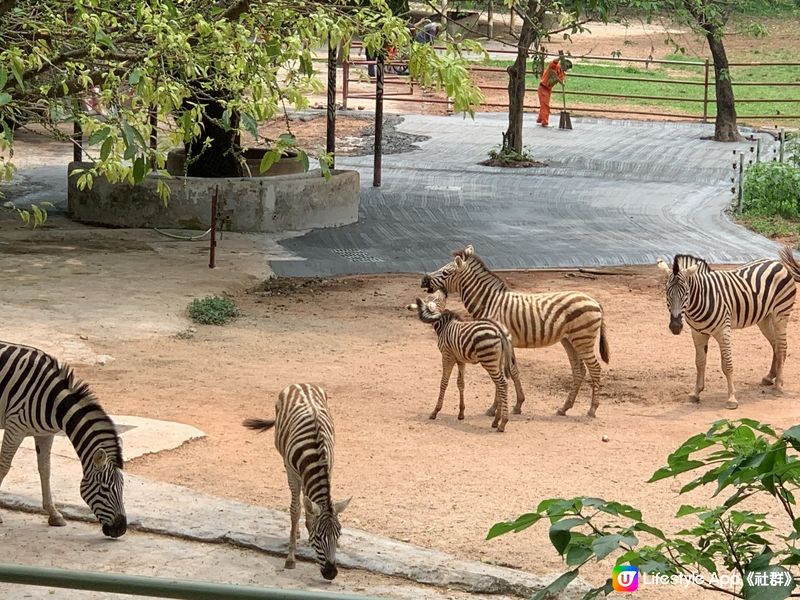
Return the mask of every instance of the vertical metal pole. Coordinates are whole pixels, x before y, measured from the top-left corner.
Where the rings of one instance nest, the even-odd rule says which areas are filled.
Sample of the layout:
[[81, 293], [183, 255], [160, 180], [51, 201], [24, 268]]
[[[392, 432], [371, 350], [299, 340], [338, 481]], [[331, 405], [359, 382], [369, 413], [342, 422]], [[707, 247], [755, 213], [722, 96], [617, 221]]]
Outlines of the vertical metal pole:
[[333, 158], [329, 168], [333, 169], [335, 165], [335, 140], [336, 118], [336, 93], [337, 71], [337, 47], [332, 43], [330, 33], [328, 39], [328, 51], [327, 112], [326, 141], [326, 152]]
[[158, 124], [158, 114], [155, 106], [151, 106], [149, 110], [149, 117], [150, 133], [149, 142], [150, 148], [153, 152], [151, 159], [151, 169], [155, 170], [157, 167], [155, 153], [158, 146], [158, 132], [157, 128]]
[[82, 162], [82, 127], [79, 121], [77, 119], [73, 121], [73, 160], [76, 162]]
[[739, 156], [739, 168], [738, 179], [737, 202], [737, 213], [741, 214], [743, 206], [743, 181], [744, 159], [744, 153], [742, 152]]
[[756, 161], [757, 165], [760, 161], [761, 147], [761, 138], [757, 138], [756, 149]]
[[343, 81], [342, 85], [343, 89], [342, 94], [343, 101], [342, 102], [342, 107], [344, 111], [348, 109], [349, 81], [349, 56], [344, 58], [342, 63], [343, 73]]
[[706, 123], [708, 116], [708, 112], [709, 70], [709, 59], [705, 59], [705, 70], [704, 89], [703, 112], [703, 122]]
[[784, 162], [784, 153], [785, 135], [785, 131], [781, 127], [779, 135], [779, 162]]
[[384, 55], [381, 51], [377, 57], [375, 112], [375, 130], [374, 153], [373, 176], [373, 187], [381, 187], [382, 141], [383, 115], [384, 77]]
[[209, 254], [209, 268], [215, 268], [216, 231], [217, 221], [218, 195], [218, 186], [216, 186], [212, 195], [211, 212], [211, 232]]

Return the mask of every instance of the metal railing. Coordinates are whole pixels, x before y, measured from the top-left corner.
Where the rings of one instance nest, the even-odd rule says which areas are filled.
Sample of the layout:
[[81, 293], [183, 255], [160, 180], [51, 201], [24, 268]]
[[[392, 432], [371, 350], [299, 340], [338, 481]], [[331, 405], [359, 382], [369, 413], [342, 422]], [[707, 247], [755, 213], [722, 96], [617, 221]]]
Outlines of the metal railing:
[[348, 594], [297, 590], [287, 590], [196, 581], [128, 575], [113, 573], [99, 573], [20, 565], [0, 564], [0, 582], [29, 585], [142, 596], [191, 600], [379, 600], [371, 597]]
[[[688, 78], [661, 78], [595, 74], [575, 72], [575, 67], [569, 75], [570, 79], [600, 80], [688, 86], [692, 89], [702, 88], [702, 95], [688, 97], [684, 96], [629, 94], [612, 92], [565, 90], [566, 97], [605, 98], [620, 101], [624, 100], [685, 103], [689, 105], [702, 104], [702, 114], [676, 111], [671, 112], [646, 110], [647, 105], [635, 105], [630, 107], [614, 108], [603, 106], [587, 106], [579, 101], [567, 106], [567, 110], [621, 114], [635, 114], [707, 121], [715, 119], [715, 84], [713, 74], [713, 64], [709, 61], [690, 61], [644, 58], [587, 56], [575, 57], [580, 60], [575, 66], [579, 67], [582, 62], [625, 63], [639, 63], [648, 68], [652, 65], [670, 65], [699, 70], [703, 80]], [[352, 77], [351, 65], [370, 65], [369, 61], [356, 57], [343, 61], [343, 106], [347, 108], [348, 98], [374, 99], [374, 92], [363, 88], [354, 93], [350, 85], [363, 82], [363, 78]], [[444, 97], [423, 97], [414, 93], [413, 83], [407, 78], [395, 78], [387, 82], [408, 86], [410, 91], [385, 94], [396, 102], [445, 104], [450, 105], [450, 100]], [[738, 81], [734, 79], [731, 84], [735, 87], [758, 86], [776, 86], [788, 88], [800, 88], [800, 81], [769, 82], [765, 81]], [[769, 103], [797, 105], [800, 101], [799, 97], [778, 99], [762, 98], [736, 98], [736, 105]], [[786, 62], [731, 62], [728, 67], [800, 67], [800, 63]], [[741, 114], [740, 119], [800, 120], [800, 110], [797, 114]], [[507, 77], [505, 67], [489, 66], [476, 62], [470, 69], [472, 73], [501, 73]], [[482, 90], [507, 90], [507, 78], [502, 85], [490, 83], [478, 83]], [[487, 108], [507, 108], [509, 103], [505, 102], [485, 102], [481, 106]], [[498, 49], [490, 51], [492, 55], [516, 55], [516, 49]], [[526, 88], [526, 97], [536, 99], [536, 88]], [[526, 102], [524, 108], [528, 110], [539, 109], [538, 104]], [[352, 48], [361, 51], [359, 43], [354, 41]], [[527, 76], [535, 76], [534, 70], [527, 70]], [[558, 55], [546, 54], [552, 58]], [[400, 65], [404, 61], [394, 61]]]

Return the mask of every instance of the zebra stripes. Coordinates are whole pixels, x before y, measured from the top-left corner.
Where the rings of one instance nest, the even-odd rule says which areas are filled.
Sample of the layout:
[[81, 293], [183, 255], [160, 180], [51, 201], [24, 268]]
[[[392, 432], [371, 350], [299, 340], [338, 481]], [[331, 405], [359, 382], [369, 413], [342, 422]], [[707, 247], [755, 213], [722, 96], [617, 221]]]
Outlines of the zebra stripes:
[[567, 353], [573, 373], [573, 384], [566, 401], [556, 413], [563, 415], [572, 407], [588, 368], [592, 384], [591, 405], [587, 415], [594, 418], [599, 403], [598, 394], [600, 387], [601, 369], [596, 350], [599, 344], [599, 356], [605, 363], [609, 362], [609, 349], [602, 307], [597, 301], [584, 293], [571, 291], [565, 292], [527, 294], [510, 291], [504, 282], [479, 259], [471, 245], [462, 250], [454, 252], [454, 260], [438, 270], [423, 277], [421, 287], [432, 293], [438, 290], [459, 294], [464, 305], [472, 317], [493, 319], [503, 324], [511, 334], [514, 347], [531, 348], [545, 347], [560, 342]]
[[757, 260], [732, 270], [720, 271], [711, 269], [704, 260], [689, 255], [675, 255], [671, 269], [663, 260], [658, 262], [659, 268], [668, 275], [665, 286], [666, 301], [670, 314], [669, 329], [675, 335], [681, 334], [684, 316], [691, 329], [695, 348], [696, 382], [690, 401], [699, 402], [699, 394], [703, 391], [709, 338], [714, 337], [720, 348], [722, 369], [727, 381], [727, 408], [734, 409], [738, 407], [733, 380], [733, 363], [731, 349], [731, 330], [757, 325], [772, 347], [773, 355], [770, 370], [762, 380], [762, 385], [774, 385], [776, 391], [781, 392], [783, 384], [783, 369], [787, 348], [786, 333], [789, 317], [794, 305], [796, 292], [795, 281], [800, 281], [800, 268], [788, 246], [780, 251], [781, 260]]
[[275, 445], [284, 460], [291, 496], [291, 528], [288, 553], [284, 568], [291, 569], [295, 567], [295, 553], [299, 530], [298, 526], [301, 492], [303, 497], [310, 545], [313, 549], [323, 577], [331, 581], [337, 576], [336, 557], [336, 546], [342, 529], [337, 516], [349, 505], [350, 499], [335, 503], [331, 500], [331, 474], [333, 466], [334, 427], [327, 405], [327, 397], [323, 389], [315, 385], [295, 384], [285, 388], [279, 395], [276, 405], [276, 420], [248, 419], [242, 423], [247, 428], [263, 432], [275, 426]]
[[0, 459], [0, 485], [10, 469], [13, 458], [25, 436], [33, 436], [35, 440], [42, 493], [43, 506], [49, 516], [49, 525], [64, 526], [65, 521], [53, 502], [50, 487], [50, 456], [54, 435], [62, 430], [70, 440], [82, 464], [83, 476], [80, 486], [80, 493], [102, 525], [103, 534], [110, 537], [120, 537], [126, 532], [127, 522], [123, 501], [123, 462], [120, 442], [114, 425], [86, 384], [77, 380], [69, 366], [59, 364], [55, 358], [35, 348], [0, 341], [0, 428], [4, 429]]
[[435, 420], [442, 407], [449, 380], [454, 366], [458, 365], [459, 412], [458, 419], [463, 421], [465, 408], [464, 397], [464, 372], [466, 363], [474, 364], [479, 363], [487, 371], [495, 386], [495, 396], [494, 403], [487, 414], [495, 417], [492, 426], [502, 433], [508, 420], [507, 393], [508, 389], [507, 378], [513, 379], [517, 393], [517, 403], [514, 409], [515, 414], [521, 413], [521, 406], [524, 401], [524, 396], [519, 380], [518, 370], [509, 333], [503, 326], [489, 319], [482, 319], [471, 321], [461, 321], [457, 314], [449, 310], [440, 311], [436, 302], [425, 303], [422, 299], [416, 298], [416, 307], [421, 321], [432, 325], [437, 335], [437, 343], [442, 356], [442, 373], [439, 396], [435, 407], [429, 418]]

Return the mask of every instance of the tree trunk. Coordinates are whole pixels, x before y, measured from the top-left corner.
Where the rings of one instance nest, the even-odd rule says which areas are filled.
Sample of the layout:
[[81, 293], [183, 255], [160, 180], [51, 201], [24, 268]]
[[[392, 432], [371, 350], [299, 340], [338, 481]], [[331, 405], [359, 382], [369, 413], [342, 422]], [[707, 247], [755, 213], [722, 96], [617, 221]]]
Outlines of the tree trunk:
[[[186, 146], [187, 176], [194, 177], [244, 177], [244, 170], [240, 158], [241, 154], [240, 137], [238, 132], [239, 118], [238, 113], [234, 111], [230, 118], [230, 129], [226, 129], [221, 121], [225, 108], [221, 102], [205, 98], [201, 100], [195, 97], [195, 101], [203, 105], [202, 131], [199, 137]], [[209, 145], [205, 148], [206, 140], [209, 140]], [[222, 95], [215, 95], [218, 99]]]
[[735, 106], [735, 100], [731, 81], [728, 61], [721, 35], [715, 35], [717, 32], [707, 30], [707, 38], [714, 63], [716, 100], [715, 140], [726, 142], [737, 141], [741, 139], [737, 126], [737, 116]]
[[[514, 64], [507, 68], [509, 78], [508, 83], [509, 111], [508, 127], [503, 136], [503, 150], [512, 150], [520, 154], [523, 150], [522, 129], [523, 128], [526, 72], [529, 51], [535, 40], [538, 49], [539, 32], [533, 26], [532, 19], [538, 18], [534, 11], [528, 10], [529, 18], [523, 19], [522, 27], [517, 47], [517, 55]], [[529, 6], [539, 4], [532, 0], [528, 2]]]

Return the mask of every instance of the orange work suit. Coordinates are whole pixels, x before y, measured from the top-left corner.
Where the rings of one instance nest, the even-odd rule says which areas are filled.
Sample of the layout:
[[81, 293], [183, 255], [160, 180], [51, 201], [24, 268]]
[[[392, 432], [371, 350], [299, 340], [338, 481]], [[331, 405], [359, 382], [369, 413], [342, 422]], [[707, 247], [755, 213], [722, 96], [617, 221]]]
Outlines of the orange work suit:
[[555, 84], [559, 82], [563, 84], [565, 80], [566, 76], [560, 65], [559, 59], [555, 59], [548, 64], [543, 73], [538, 87], [539, 115], [537, 119], [537, 123], [545, 127], [549, 125], [550, 105], [551, 91]]

